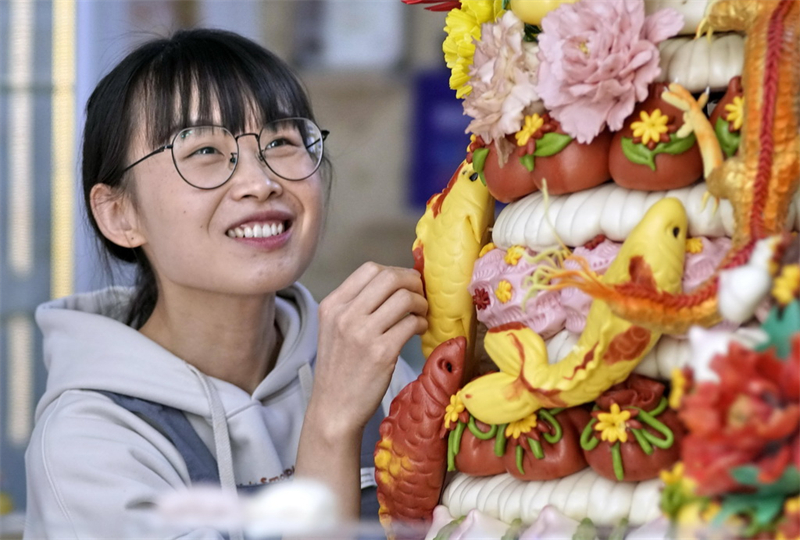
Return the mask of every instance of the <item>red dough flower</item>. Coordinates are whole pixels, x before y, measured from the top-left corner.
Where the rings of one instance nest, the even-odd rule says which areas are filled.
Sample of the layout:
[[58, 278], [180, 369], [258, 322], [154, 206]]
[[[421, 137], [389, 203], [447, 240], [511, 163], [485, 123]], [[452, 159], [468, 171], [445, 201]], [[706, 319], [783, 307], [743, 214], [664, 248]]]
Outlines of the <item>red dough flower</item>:
[[698, 495], [714, 495], [744, 489], [730, 474], [731, 468], [751, 464], [759, 469], [759, 482], [768, 483], [776, 481], [790, 464], [800, 467], [800, 335], [792, 338], [792, 351], [784, 362], [777, 358], [772, 349], [762, 352], [753, 351], [733, 342], [726, 356], [717, 356], [710, 365], [719, 375], [720, 383], [704, 382], [697, 384], [691, 393], [684, 398], [680, 414], [689, 431], [683, 443], [683, 454], [687, 475], [698, 481]]
[[483, 310], [487, 308], [490, 304], [490, 299], [487, 291], [482, 288], [478, 288], [475, 292], [473, 296], [473, 302], [477, 310]]

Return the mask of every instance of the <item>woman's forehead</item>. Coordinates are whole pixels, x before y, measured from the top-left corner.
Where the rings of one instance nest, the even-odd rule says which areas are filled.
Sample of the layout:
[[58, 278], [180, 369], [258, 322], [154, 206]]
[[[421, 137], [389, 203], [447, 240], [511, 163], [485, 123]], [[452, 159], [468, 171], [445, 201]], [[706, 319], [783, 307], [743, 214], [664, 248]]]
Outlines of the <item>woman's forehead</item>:
[[162, 96], [145, 95], [134, 129], [142, 137], [149, 140], [150, 144], [163, 144], [183, 128], [202, 125], [222, 125], [232, 132], [249, 131], [258, 131], [266, 122], [295, 115], [279, 104], [281, 100], [268, 104], [260, 104], [255, 97], [242, 91], [232, 92], [221, 99], [215, 91], [211, 89], [202, 92], [196, 85], [186, 94], [176, 91], [170, 97], [171, 102], [167, 107]]

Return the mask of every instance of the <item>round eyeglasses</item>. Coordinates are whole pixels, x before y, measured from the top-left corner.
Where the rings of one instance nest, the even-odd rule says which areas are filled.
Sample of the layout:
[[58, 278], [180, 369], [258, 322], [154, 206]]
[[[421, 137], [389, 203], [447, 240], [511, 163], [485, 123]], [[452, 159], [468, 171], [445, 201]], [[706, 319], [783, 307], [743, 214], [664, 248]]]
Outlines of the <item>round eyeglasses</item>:
[[227, 182], [235, 172], [239, 159], [239, 138], [253, 135], [257, 141], [260, 159], [274, 173], [285, 180], [296, 181], [310, 177], [320, 166], [323, 155], [323, 142], [330, 133], [321, 129], [312, 121], [304, 118], [285, 118], [268, 123], [257, 133], [245, 133], [235, 136], [226, 128], [219, 126], [195, 126], [183, 129], [175, 135], [171, 143], [158, 148], [125, 168], [123, 173], [152, 156], [170, 149], [175, 167], [181, 177], [190, 185], [199, 189], [210, 190], [221, 186]]

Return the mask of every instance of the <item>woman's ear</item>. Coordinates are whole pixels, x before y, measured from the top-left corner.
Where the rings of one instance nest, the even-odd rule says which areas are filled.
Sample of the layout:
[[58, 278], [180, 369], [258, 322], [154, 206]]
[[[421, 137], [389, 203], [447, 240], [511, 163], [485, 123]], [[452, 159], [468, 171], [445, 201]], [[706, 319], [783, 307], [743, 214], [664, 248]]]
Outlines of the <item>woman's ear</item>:
[[133, 202], [129, 196], [116, 190], [107, 184], [99, 183], [94, 185], [90, 193], [91, 211], [103, 235], [112, 242], [122, 247], [133, 248], [143, 245], [146, 239], [139, 225], [139, 220]]

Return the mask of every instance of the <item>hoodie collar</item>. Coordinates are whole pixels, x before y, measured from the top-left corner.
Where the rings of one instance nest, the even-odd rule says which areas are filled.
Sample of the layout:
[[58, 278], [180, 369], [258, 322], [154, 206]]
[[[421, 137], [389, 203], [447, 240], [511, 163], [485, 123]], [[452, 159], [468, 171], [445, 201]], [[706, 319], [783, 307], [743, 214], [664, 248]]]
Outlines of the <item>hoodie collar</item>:
[[[131, 289], [115, 287], [54, 300], [38, 307], [35, 318], [44, 335], [44, 362], [49, 372], [46, 391], [35, 412], [38, 419], [46, 406], [68, 389], [105, 390], [160, 403], [191, 413], [209, 418], [211, 411], [206, 395], [188, 364], [137, 331], [122, 322], [122, 315], [131, 297]], [[260, 401], [283, 389], [295, 379], [301, 366], [312, 362], [315, 356], [317, 336], [316, 304], [308, 291], [298, 283], [279, 292], [276, 301], [276, 320], [284, 339], [275, 367], [259, 385], [252, 396], [234, 385], [212, 377], [208, 378], [218, 391], [227, 414], [231, 415], [255, 399]]]

